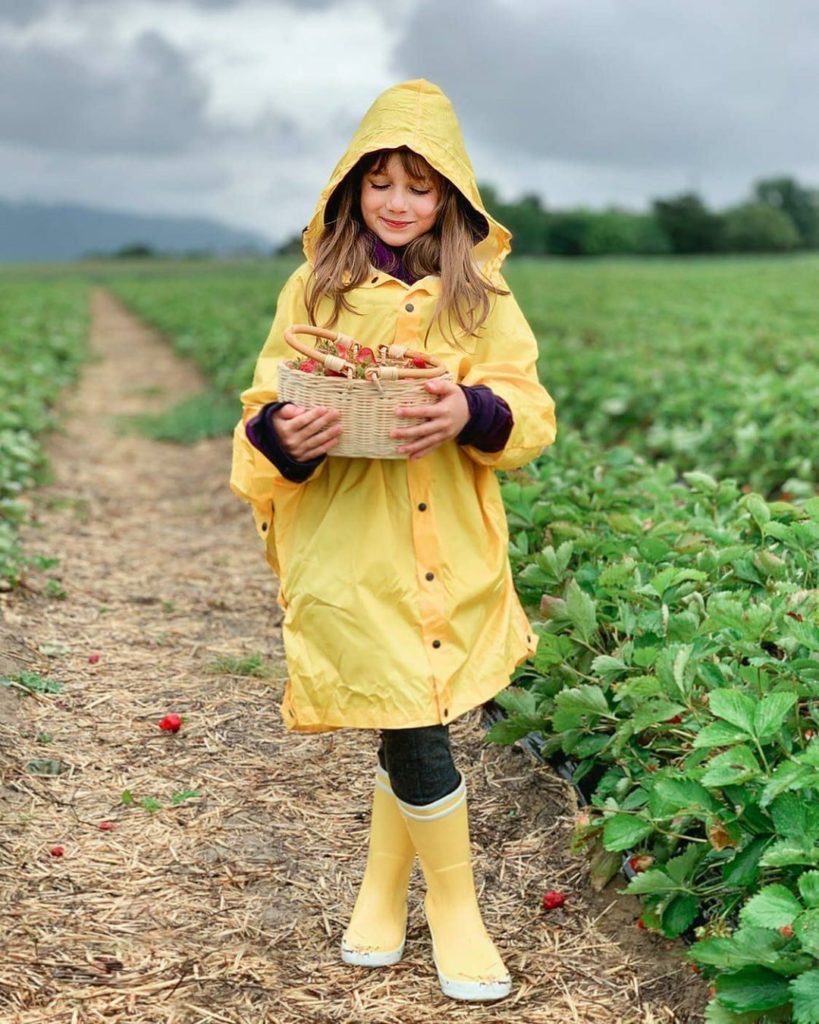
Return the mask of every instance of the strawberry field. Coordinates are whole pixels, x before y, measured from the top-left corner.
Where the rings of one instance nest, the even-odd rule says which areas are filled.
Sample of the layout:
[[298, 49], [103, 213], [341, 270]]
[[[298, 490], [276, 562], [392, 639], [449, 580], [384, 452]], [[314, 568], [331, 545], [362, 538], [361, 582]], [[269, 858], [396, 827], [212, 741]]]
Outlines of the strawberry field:
[[17, 581], [22, 566], [16, 531], [25, 512], [20, 497], [22, 490], [35, 482], [44, 464], [38, 435], [57, 424], [56, 403], [62, 389], [75, 379], [79, 367], [85, 357], [88, 322], [86, 285], [78, 280], [57, 282], [46, 279], [29, 279], [10, 275], [0, 279], [0, 581], [8, 585]]
[[[502, 485], [510, 523], [510, 553], [518, 587], [541, 635], [538, 653], [500, 698], [507, 715], [489, 734], [501, 744], [534, 735], [546, 756], [562, 761], [590, 802], [577, 824], [575, 843], [591, 857], [593, 879], [601, 885], [624, 867], [630, 891], [643, 897], [642, 927], [692, 940], [690, 959], [714, 987], [707, 1019], [714, 1024], [783, 1020], [819, 1023], [819, 684], [819, 431], [819, 299], [816, 258], [513, 264], [508, 278], [540, 341], [542, 378], [558, 401], [558, 445], [526, 470], [508, 475]], [[226, 429], [236, 420], [236, 392], [247, 384], [275, 307], [276, 294], [293, 264], [283, 262], [265, 266], [173, 268], [112, 275], [109, 283], [133, 310], [165, 331], [179, 351], [197, 360], [213, 387], [175, 421], [178, 438]]]

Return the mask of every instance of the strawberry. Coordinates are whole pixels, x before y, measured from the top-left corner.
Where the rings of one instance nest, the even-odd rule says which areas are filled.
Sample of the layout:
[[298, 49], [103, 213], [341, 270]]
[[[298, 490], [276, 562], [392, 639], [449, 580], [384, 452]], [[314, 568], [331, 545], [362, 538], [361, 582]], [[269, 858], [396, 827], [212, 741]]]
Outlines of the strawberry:
[[641, 930], [646, 930], [647, 926], [643, 919], [639, 918], [636, 923], [636, 927]]
[[368, 347], [361, 347], [356, 355], [355, 359], [357, 363], [361, 364], [369, 362], [374, 362], [375, 360], [374, 354], [372, 349]]
[[65, 851], [63, 846], [59, 845], [56, 845], [50, 848], [50, 854], [55, 857], [62, 857]]
[[649, 855], [636, 855], [629, 858], [628, 863], [630, 867], [635, 873], [639, 873], [648, 869], [654, 862], [654, 858]]
[[789, 938], [793, 937], [794, 933], [794, 929], [792, 924], [786, 924], [778, 929], [779, 933], [784, 937]]
[[677, 714], [666, 720], [666, 724], [680, 724], [683, 720], [681, 715]]
[[428, 368], [428, 364], [426, 360], [421, 357], [416, 356], [412, 358], [412, 363], [415, 368], [423, 369]]
[[337, 355], [341, 358], [346, 359], [348, 356], [348, 347], [346, 343], [342, 341], [338, 341], [336, 344], [336, 349]]
[[158, 724], [159, 728], [164, 731], [175, 733], [179, 731], [183, 722], [182, 718], [179, 714], [173, 713], [169, 713], [162, 718]]
[[549, 890], [544, 894], [542, 903], [545, 910], [550, 911], [562, 907], [566, 901], [565, 895], [557, 891]]
[[300, 363], [299, 368], [302, 372], [309, 373], [314, 373], [319, 369], [321, 365], [319, 361], [313, 358], [309, 358]]
[[99, 830], [104, 831], [111, 831], [114, 827], [114, 823], [110, 821], [103, 821], [99, 823]]
[[100, 659], [100, 654], [96, 652], [93, 653], [88, 656], [88, 662], [91, 664], [97, 664]]

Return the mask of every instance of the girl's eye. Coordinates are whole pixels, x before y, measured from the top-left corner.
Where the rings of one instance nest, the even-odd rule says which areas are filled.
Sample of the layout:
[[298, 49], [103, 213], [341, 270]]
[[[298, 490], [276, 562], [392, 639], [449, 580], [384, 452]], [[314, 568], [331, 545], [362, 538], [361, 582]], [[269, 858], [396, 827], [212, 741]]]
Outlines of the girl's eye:
[[420, 196], [428, 194], [432, 190], [429, 188], [411, 188], [411, 191], [415, 194]]
[[378, 184], [374, 182], [370, 182], [371, 188], [378, 190], [385, 190], [390, 186], [387, 184]]

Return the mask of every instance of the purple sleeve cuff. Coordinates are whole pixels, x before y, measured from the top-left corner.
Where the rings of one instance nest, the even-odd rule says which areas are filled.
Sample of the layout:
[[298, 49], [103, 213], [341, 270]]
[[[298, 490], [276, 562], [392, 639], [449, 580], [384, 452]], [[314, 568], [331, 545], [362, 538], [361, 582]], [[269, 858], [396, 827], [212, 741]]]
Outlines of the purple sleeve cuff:
[[288, 402], [273, 402], [264, 406], [259, 413], [247, 422], [245, 426], [246, 435], [251, 444], [274, 465], [285, 478], [292, 482], [305, 482], [326, 456], [304, 461], [293, 460], [282, 447], [271, 418], [273, 414]]
[[462, 445], [468, 445], [484, 452], [497, 452], [504, 449], [513, 427], [513, 417], [510, 407], [504, 399], [498, 396], [486, 385], [461, 386], [468, 403], [470, 417], [466, 425], [457, 438], [457, 442]]

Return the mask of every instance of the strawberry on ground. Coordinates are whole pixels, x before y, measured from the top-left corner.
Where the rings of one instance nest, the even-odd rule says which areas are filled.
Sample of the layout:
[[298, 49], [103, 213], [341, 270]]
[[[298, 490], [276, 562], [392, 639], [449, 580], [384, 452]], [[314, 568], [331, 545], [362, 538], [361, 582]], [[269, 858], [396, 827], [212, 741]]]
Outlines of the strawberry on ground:
[[160, 721], [158, 725], [161, 730], [175, 733], [179, 731], [183, 723], [183, 719], [179, 714], [173, 713], [168, 713]]
[[549, 890], [543, 895], [543, 906], [545, 910], [552, 910], [562, 907], [566, 901], [565, 895], [557, 891]]

